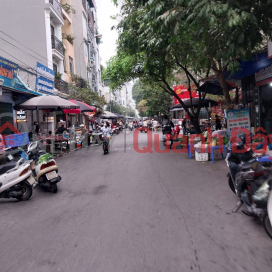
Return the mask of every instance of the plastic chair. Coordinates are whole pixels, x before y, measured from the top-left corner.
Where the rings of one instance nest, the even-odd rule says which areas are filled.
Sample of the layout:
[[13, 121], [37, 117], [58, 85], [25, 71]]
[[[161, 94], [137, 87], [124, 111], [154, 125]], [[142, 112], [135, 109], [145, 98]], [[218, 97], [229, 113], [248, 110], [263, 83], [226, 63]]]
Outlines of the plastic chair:
[[[210, 152], [212, 156], [212, 162], [214, 165], [214, 150], [217, 149], [221, 149], [222, 151], [222, 148], [225, 154], [225, 158], [227, 154], [227, 153], [226, 149], [224, 145], [220, 146], [209, 147], [209, 151], [212, 151]], [[221, 151], [221, 155], [224, 160], [224, 155]]]

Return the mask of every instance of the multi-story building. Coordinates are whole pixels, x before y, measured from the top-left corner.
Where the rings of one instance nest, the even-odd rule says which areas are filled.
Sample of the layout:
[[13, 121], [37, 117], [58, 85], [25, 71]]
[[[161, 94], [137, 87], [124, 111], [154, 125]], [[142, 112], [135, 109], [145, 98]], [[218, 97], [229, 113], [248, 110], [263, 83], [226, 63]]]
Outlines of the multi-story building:
[[[65, 20], [70, 17], [63, 9], [59, 0], [42, 0], [38, 1], [34, 0], [17, 1], [1, 0], [0, 19], [0, 31], [1, 50], [2, 48], [1, 56], [16, 62], [20, 65], [29, 70], [36, 71], [37, 62], [53, 70], [58, 78], [64, 78], [64, 58], [65, 52], [64, 45], [62, 41], [62, 27], [64, 26]], [[11, 13], [18, 23], [11, 24], [10, 19]]]
[[90, 86], [93, 90], [98, 92], [101, 96], [102, 92], [101, 73], [99, 51], [99, 45], [101, 36], [98, 32], [97, 17], [97, 13], [96, 6], [94, 0], [72, 0], [73, 7], [76, 11], [76, 13], [73, 17], [73, 32], [76, 33], [74, 41], [76, 62], [75, 63], [76, 69], [79, 76], [87, 80]]

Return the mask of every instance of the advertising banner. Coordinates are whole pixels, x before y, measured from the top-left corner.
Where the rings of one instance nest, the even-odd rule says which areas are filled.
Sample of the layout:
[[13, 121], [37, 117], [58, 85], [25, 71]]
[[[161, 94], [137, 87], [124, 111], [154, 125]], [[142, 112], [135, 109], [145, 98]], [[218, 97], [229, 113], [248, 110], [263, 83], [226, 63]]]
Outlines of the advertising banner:
[[[188, 87], [183, 85], [178, 85], [180, 86], [174, 86], [173, 89], [178, 96], [181, 100], [189, 99], [190, 98], [190, 94], [188, 90]], [[199, 97], [197, 93], [194, 89], [195, 86], [192, 86], [192, 91], [191, 89], [192, 97], [193, 98], [197, 98]], [[177, 99], [174, 96], [173, 98], [173, 105], [177, 105], [179, 103]]]
[[27, 117], [26, 110], [17, 110], [16, 113], [16, 123], [28, 122], [27, 121]]
[[247, 129], [250, 131], [250, 122], [249, 109], [241, 109], [237, 110], [226, 111], [227, 117], [227, 124], [228, 130], [230, 133], [231, 134], [235, 131], [239, 131], [240, 128]]
[[16, 90], [23, 91], [28, 91], [31, 89], [28, 89], [18, 76], [18, 65], [4, 58], [0, 57], [0, 87], [7, 87], [12, 88]]
[[37, 73], [36, 86], [36, 90], [40, 93], [46, 94], [53, 95], [54, 86], [55, 74], [53, 70], [45, 66], [38, 62], [37, 63]]

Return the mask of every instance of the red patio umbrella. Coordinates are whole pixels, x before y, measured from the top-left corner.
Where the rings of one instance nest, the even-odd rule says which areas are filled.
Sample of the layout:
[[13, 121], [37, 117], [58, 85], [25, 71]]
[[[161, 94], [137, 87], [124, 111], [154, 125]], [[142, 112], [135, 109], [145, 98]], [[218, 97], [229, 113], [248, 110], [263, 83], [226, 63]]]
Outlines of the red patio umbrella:
[[96, 109], [93, 107], [83, 102], [75, 100], [68, 100], [71, 102], [79, 106], [81, 108], [77, 109], [65, 110], [64, 111], [65, 114], [70, 113], [74, 113], [79, 114], [85, 112], [96, 112]]

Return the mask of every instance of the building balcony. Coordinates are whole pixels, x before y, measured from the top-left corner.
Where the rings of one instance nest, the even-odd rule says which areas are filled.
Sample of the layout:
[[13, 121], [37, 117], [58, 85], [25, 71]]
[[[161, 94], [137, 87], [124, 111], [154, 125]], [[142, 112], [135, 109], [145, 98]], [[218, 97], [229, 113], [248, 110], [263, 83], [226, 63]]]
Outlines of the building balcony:
[[52, 20], [54, 23], [64, 25], [63, 15], [62, 11], [62, 7], [59, 1], [55, 0], [49, 0], [49, 6], [47, 6], [50, 10], [50, 16]]
[[53, 35], [51, 37], [52, 47], [53, 51], [52, 49], [53, 55], [59, 60], [63, 60], [64, 56], [64, 47], [62, 41], [61, 41], [56, 37]]
[[94, 37], [94, 31], [92, 31], [92, 30], [89, 26], [88, 28], [88, 35], [92, 40]]
[[59, 2], [56, 0], [49, 0], [50, 5], [51, 4], [58, 14], [58, 15], [62, 17], [62, 7], [60, 3], [61, 2]]
[[64, 94], [69, 95], [68, 83], [67, 82], [60, 79], [55, 79], [55, 87], [59, 92]]

